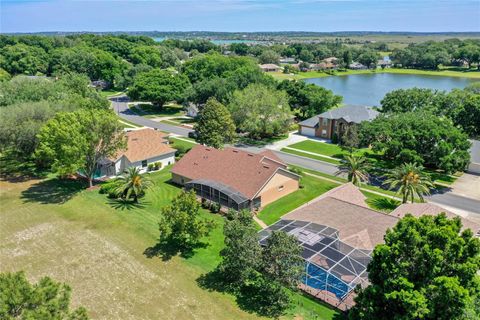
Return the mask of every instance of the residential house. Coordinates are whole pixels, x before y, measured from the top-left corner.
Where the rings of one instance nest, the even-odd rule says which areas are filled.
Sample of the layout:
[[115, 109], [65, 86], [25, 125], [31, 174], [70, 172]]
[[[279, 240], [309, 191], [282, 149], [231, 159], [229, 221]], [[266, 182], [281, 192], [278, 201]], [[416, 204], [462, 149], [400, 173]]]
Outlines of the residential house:
[[368, 106], [346, 105], [344, 106], [330, 110], [305, 120], [299, 123], [299, 133], [308, 136], [320, 137], [326, 139], [332, 139], [335, 134], [340, 137], [348, 126], [359, 124], [363, 121], [371, 121], [380, 113]]
[[265, 151], [257, 154], [232, 148], [226, 148], [221, 150], [201, 145], [196, 145], [175, 164], [172, 169], [172, 181], [189, 189], [194, 189], [199, 197], [219, 203], [225, 208], [232, 208], [236, 210], [247, 209], [256, 210], [282, 197], [295, 191], [299, 188], [299, 176], [289, 171], [286, 164], [282, 161], [271, 151]]
[[144, 173], [147, 169], [149, 164], [160, 162], [163, 167], [175, 163], [175, 150], [169, 146], [168, 135], [159, 131], [148, 128], [135, 130], [126, 132], [127, 145], [125, 149], [118, 152], [115, 156], [110, 159], [104, 159], [99, 166], [99, 176], [114, 176], [120, 174], [131, 167], [137, 167]]
[[323, 58], [323, 62], [328, 63], [332, 63], [330, 64], [337, 65], [338, 63], [338, 61], [339, 59], [335, 57], [329, 57], [324, 59]]
[[282, 70], [282, 67], [279, 66], [275, 64], [262, 64], [258, 66], [263, 70], [261, 71], [268, 72], [278, 72]]
[[292, 64], [296, 63], [296, 59], [291, 57], [284, 57], [280, 58], [279, 62], [283, 64]]
[[389, 68], [390, 68], [392, 64], [390, 60], [380, 59], [382, 60], [378, 60], [377, 65], [378, 66], [382, 68], [382, 69]]
[[364, 70], [368, 69], [368, 67], [358, 62], [354, 62], [350, 64], [349, 64], [348, 68], [354, 70]]
[[[387, 230], [395, 226], [399, 220], [408, 213], [418, 217], [425, 214], [436, 215], [445, 212], [448, 217], [457, 217], [457, 215], [431, 203], [417, 203], [401, 205], [389, 215], [369, 208], [366, 202], [366, 198], [360, 190], [350, 182], [333, 189], [282, 217], [282, 219], [259, 233], [260, 244], [265, 245], [268, 238], [273, 230], [281, 230], [296, 237], [302, 249], [302, 257], [305, 262], [305, 271], [300, 288], [306, 292], [342, 310], [346, 310], [354, 306], [355, 289], [358, 285], [364, 287], [368, 285], [367, 265], [371, 260], [371, 254], [376, 245], [384, 243], [384, 236]], [[479, 225], [466, 219], [461, 218], [464, 229], [471, 229], [478, 235]]]

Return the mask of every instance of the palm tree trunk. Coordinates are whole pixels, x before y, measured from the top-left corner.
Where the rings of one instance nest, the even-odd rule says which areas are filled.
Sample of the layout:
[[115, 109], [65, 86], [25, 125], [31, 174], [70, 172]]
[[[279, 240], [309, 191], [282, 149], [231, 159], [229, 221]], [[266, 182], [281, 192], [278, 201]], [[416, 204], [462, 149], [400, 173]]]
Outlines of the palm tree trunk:
[[93, 180], [91, 176], [89, 176], [88, 179], [88, 183], [90, 188], [93, 187]]

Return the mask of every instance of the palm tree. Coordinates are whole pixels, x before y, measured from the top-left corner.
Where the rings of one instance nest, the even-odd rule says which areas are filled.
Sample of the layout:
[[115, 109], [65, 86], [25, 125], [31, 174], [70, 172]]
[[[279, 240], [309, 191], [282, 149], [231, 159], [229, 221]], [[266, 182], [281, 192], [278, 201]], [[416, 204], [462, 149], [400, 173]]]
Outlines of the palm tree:
[[133, 197], [133, 201], [136, 203], [138, 202], [138, 198], [144, 194], [146, 189], [150, 187], [152, 183], [149, 179], [145, 177], [140, 174], [140, 170], [136, 167], [131, 167], [121, 176], [117, 178], [118, 186], [116, 190], [117, 194], [123, 199], [129, 199]]
[[341, 165], [339, 166], [339, 170], [334, 175], [347, 174], [348, 176], [348, 180], [354, 184], [354, 185], [359, 186], [363, 182], [368, 182], [369, 178], [369, 174], [366, 170], [368, 167], [368, 163], [367, 159], [363, 156], [356, 156], [351, 154], [344, 157], [341, 161]]
[[423, 203], [424, 200], [423, 195], [430, 195], [430, 188], [433, 188], [433, 184], [428, 175], [423, 174], [424, 167], [415, 163], [406, 163], [386, 174], [387, 180], [383, 183], [389, 185], [389, 189], [398, 189], [397, 192], [402, 194], [402, 203], [406, 203], [410, 197], [412, 204], [417, 196]]

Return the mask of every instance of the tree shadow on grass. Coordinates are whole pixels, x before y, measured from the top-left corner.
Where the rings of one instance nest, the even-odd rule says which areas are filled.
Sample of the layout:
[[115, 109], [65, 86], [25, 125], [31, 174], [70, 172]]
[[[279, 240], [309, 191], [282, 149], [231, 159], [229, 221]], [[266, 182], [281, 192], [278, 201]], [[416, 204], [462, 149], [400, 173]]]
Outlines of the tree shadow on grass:
[[26, 190], [22, 191], [21, 198], [24, 202], [35, 202], [43, 204], [62, 204], [69, 200], [76, 194], [86, 188], [86, 184], [83, 180], [61, 179], [53, 179], [43, 180], [36, 183]]
[[129, 211], [133, 209], [144, 209], [148, 204], [149, 206], [150, 202], [144, 202], [146, 201], [138, 202], [136, 203], [130, 200], [118, 199], [110, 199], [109, 198], [108, 203], [113, 209], [120, 210], [124, 211], [125, 210]]
[[401, 203], [400, 201], [394, 199], [388, 198], [374, 198], [376, 199], [367, 200], [367, 201], [373, 208], [377, 210], [390, 212], [396, 209]]
[[196, 281], [200, 288], [211, 292], [213, 291], [233, 294], [235, 291], [229, 283], [222, 272], [217, 268], [205, 274], [202, 274]]
[[208, 247], [208, 243], [201, 242], [194, 245], [188, 246], [188, 247], [177, 243], [171, 240], [167, 240], [163, 241], [160, 241], [153, 246], [149, 247], [144, 250], [143, 254], [148, 258], [160, 257], [163, 261], [167, 261], [174, 257], [178, 255], [183, 258], [187, 259], [193, 257], [195, 250]]
[[20, 182], [24, 182], [32, 179], [36, 179], [45, 178], [47, 173], [45, 171], [39, 170], [33, 161], [26, 159], [20, 159], [12, 155], [7, 153], [6, 155], [0, 157], [0, 179], [10, 182], [15, 183]]

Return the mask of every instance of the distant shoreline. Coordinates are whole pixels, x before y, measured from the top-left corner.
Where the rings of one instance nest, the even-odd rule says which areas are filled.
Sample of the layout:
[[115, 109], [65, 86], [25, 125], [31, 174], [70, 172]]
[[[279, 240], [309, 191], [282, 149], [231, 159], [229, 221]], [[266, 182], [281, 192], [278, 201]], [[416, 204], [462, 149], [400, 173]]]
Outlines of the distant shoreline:
[[318, 78], [332, 76], [343, 76], [359, 74], [368, 74], [383, 73], [400, 74], [423, 75], [435, 76], [458, 77], [472, 79], [476, 80], [480, 80], [480, 71], [472, 71], [464, 72], [460, 71], [444, 70], [434, 71], [436, 70], [403, 69], [398, 68], [390, 68], [386, 69], [366, 70], [350, 70], [342, 72], [338, 72], [334, 74], [328, 74], [324, 72], [315, 71], [301, 72], [294, 75], [284, 74], [280, 72], [270, 73], [273, 77], [280, 80], [287, 79], [305, 79]]

